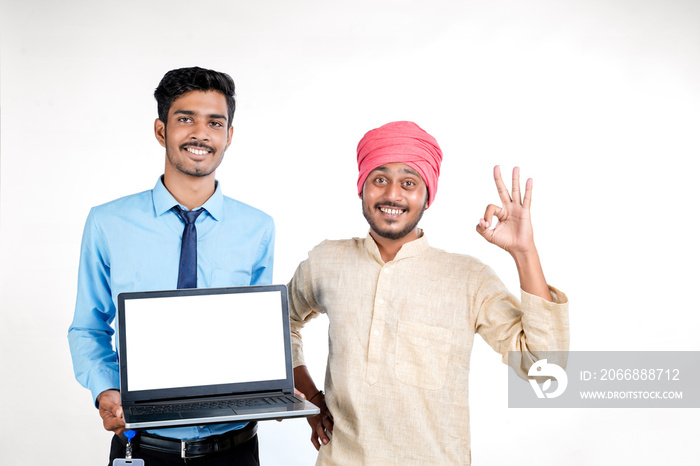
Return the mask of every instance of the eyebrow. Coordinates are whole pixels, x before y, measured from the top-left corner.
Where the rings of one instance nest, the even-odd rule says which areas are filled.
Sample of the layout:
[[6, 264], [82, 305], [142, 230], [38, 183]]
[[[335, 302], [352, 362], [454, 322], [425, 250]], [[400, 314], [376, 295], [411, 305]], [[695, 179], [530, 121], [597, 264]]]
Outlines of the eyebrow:
[[[400, 170], [404, 173], [420, 177], [420, 174], [416, 171], [408, 167], [404, 167]], [[380, 166], [373, 170], [373, 171], [386, 172], [388, 171], [388, 167]]]
[[[180, 114], [191, 116], [196, 115], [197, 113], [193, 111], [189, 110], [176, 110], [172, 113], [175, 114], [173, 115]], [[209, 113], [208, 118], [215, 119], [220, 119], [227, 120], [227, 116], [219, 114], [210, 114]]]

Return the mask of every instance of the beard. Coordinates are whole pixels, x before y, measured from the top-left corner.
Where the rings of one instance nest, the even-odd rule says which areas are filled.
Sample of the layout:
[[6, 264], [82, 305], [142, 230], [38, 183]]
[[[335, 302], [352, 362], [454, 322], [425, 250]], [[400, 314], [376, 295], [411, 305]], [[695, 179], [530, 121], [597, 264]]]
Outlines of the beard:
[[[370, 226], [371, 229], [381, 237], [392, 240], [397, 240], [403, 238], [414, 230], [420, 221], [425, 210], [425, 204], [418, 214], [415, 220], [409, 223], [402, 229], [397, 231], [393, 230], [380, 228], [373, 220], [367, 206], [363, 201], [362, 205], [363, 215]], [[405, 207], [389, 203], [383, 203], [382, 205], [404, 209]], [[407, 209], [402, 216], [407, 214], [411, 211]], [[376, 204], [374, 209], [378, 209], [378, 204]]]
[[[196, 166], [192, 167], [188, 166], [181, 160], [176, 157], [173, 157], [169, 150], [166, 150], [166, 155], [171, 165], [179, 171], [187, 175], [197, 177], [205, 177], [210, 175], [217, 169], [221, 162], [221, 158], [218, 162], [208, 166]], [[216, 151], [213, 147], [199, 143], [182, 144], [179, 149], [182, 151], [187, 146], [205, 149], [211, 151], [212, 157], [216, 158]]]

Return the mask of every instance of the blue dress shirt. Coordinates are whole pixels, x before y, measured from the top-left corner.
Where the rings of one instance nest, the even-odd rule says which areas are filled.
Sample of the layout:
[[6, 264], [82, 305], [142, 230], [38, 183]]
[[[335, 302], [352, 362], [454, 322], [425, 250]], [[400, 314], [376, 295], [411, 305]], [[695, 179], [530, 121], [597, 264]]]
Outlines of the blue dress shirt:
[[[115, 200], [92, 209], [87, 219], [82, 239], [75, 313], [68, 335], [76, 379], [92, 392], [93, 402], [102, 391], [119, 388], [117, 352], [113, 348], [114, 330], [112, 324], [116, 314], [117, 295], [122, 292], [175, 289], [177, 285], [181, 241], [184, 223], [172, 207], [178, 204], [159, 178], [154, 189]], [[203, 204], [204, 211], [197, 219], [197, 282], [199, 288], [271, 284], [272, 274], [275, 230], [272, 218], [259, 210], [223, 195], [218, 181], [215, 193]], [[159, 435], [182, 439], [202, 438], [245, 426], [241, 423], [153, 430]]]

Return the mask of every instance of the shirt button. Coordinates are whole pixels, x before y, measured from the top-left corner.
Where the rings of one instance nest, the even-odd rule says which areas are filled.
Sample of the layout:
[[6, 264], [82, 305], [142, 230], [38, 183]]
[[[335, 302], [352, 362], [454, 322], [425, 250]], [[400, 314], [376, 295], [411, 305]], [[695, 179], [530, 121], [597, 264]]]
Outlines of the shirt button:
[[378, 304], [384, 304], [384, 301], [381, 297], [378, 301]]
[[377, 336], [379, 335], [379, 331], [378, 330], [374, 330], [373, 333], [373, 335]]
[[383, 269], [383, 270], [385, 274], [389, 274], [391, 272], [390, 269], [386, 268]]

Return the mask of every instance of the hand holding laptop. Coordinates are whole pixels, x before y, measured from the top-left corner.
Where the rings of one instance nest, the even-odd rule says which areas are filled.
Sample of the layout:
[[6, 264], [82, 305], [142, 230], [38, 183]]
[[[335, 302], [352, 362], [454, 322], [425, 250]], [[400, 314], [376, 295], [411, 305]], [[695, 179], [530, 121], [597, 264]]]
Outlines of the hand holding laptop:
[[111, 389], [101, 393], [97, 398], [99, 413], [103, 420], [103, 425], [106, 430], [112, 431], [117, 435], [122, 433], [125, 429], [125, 425], [121, 403], [121, 396], [118, 390]]

